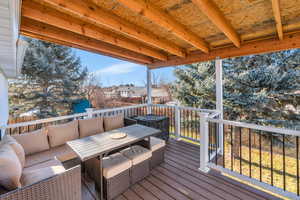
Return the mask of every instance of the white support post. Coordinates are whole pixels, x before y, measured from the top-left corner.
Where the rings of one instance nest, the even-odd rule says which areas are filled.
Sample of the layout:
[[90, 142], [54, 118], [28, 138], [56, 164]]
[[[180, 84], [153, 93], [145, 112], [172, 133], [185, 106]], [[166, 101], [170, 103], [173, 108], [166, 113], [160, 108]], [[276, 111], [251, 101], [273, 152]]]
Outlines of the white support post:
[[208, 121], [207, 121], [209, 114], [207, 113], [200, 113], [200, 165], [199, 170], [206, 173], [209, 172], [209, 168], [207, 166], [209, 160], [208, 156], [209, 150], [208, 152], [209, 144], [209, 136]]
[[147, 114], [151, 114], [151, 110], [152, 98], [152, 87], [151, 74], [151, 70], [148, 66], [147, 69]]
[[[9, 116], [9, 112], [8, 95], [8, 81], [4, 74], [3, 74], [0, 69], [0, 114], [0, 126], [4, 126], [7, 125], [8, 120]], [[5, 129], [1, 129], [1, 131], [0, 138], [1, 140], [5, 133]]]
[[87, 108], [85, 109], [88, 115], [88, 118], [93, 118], [93, 108]]
[[181, 127], [180, 114], [180, 110], [178, 106], [176, 104], [175, 109], [175, 131], [176, 139], [179, 140], [180, 140]]
[[[216, 108], [219, 112], [220, 111], [219, 119], [223, 119], [223, 73], [222, 60], [220, 59], [216, 59], [215, 63], [216, 81]], [[219, 124], [218, 126], [219, 132], [219, 152], [217, 153], [223, 154], [223, 124]]]

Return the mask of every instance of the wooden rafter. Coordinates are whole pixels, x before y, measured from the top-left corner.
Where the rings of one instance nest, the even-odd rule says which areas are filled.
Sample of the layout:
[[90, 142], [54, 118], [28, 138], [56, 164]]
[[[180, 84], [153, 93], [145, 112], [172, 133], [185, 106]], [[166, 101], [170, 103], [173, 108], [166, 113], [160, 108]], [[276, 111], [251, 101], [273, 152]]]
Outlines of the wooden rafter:
[[47, 6], [51, 7], [57, 10], [73, 16], [88, 23], [90, 23], [100, 27], [106, 27], [115, 31], [119, 33], [125, 34], [130, 37], [150, 45], [161, 49], [171, 54], [176, 55], [181, 57], [185, 57], [185, 50], [167, 41], [162, 39], [148, 31], [140, 27], [128, 22], [113, 14], [104, 10], [97, 6], [83, 1], [73, 0], [32, 0], [38, 3], [41, 3]]
[[193, 3], [198, 6], [201, 10], [211, 21], [214, 24], [233, 42], [236, 47], [240, 47], [241, 46], [241, 42], [240, 37], [237, 32], [236, 32], [232, 26], [226, 19], [223, 14], [215, 4], [213, 1], [214, 0], [192, 0]]
[[300, 32], [287, 35], [285, 35], [281, 41], [276, 38], [270, 38], [258, 41], [251, 42], [245, 43], [239, 48], [232, 47], [228, 47], [212, 50], [207, 54], [197, 51], [191, 53], [184, 59], [179, 59], [175, 57], [171, 57], [168, 61], [164, 62], [156, 62], [148, 66], [151, 68], [156, 68], [161, 67], [181, 65], [207, 61], [215, 59], [218, 57], [222, 59], [222, 58], [226, 58], [242, 56], [257, 54], [266, 53], [285, 50], [296, 48], [300, 48]]
[[169, 16], [166, 12], [162, 11], [158, 8], [148, 2], [143, 1], [139, 0], [116, 0], [119, 2], [129, 8], [135, 12], [140, 14], [140, 15], [144, 16], [148, 19], [166, 29], [178, 37], [204, 52], [208, 53], [209, 49], [208, 45], [204, 40], [188, 30], [185, 26], [176, 21], [173, 17]]
[[29, 35], [29, 32], [33, 38], [36, 34], [39, 38], [43, 37], [46, 41], [46, 38], [54, 39], [58, 41], [63, 41], [65, 45], [72, 46], [76, 45], [82, 47], [82, 49], [91, 50], [95, 52], [104, 53], [108, 55], [115, 56], [136, 62], [147, 64], [151, 64], [153, 60], [150, 57], [139, 54], [128, 50], [113, 46], [113, 45], [96, 40], [87, 38], [81, 35], [77, 34], [61, 29], [47, 25], [48, 24], [39, 23], [25, 17], [22, 17], [21, 34]]
[[280, 7], [280, 1], [278, 0], [272, 0], [272, 6], [275, 20], [276, 24], [277, 33], [278, 35], [278, 37], [281, 41], [283, 38], [283, 29], [281, 20]]
[[22, 15], [33, 20], [45, 23], [62, 29], [66, 29], [73, 32], [95, 39], [110, 43], [110, 44], [124, 48], [139, 53], [161, 60], [167, 60], [167, 56], [159, 51], [153, 49], [135, 42], [123, 37], [104, 30], [94, 26], [90, 26], [80, 22], [76, 18], [75, 20], [71, 17], [67, 17], [54, 10], [45, 7], [27, 0], [23, 0]]

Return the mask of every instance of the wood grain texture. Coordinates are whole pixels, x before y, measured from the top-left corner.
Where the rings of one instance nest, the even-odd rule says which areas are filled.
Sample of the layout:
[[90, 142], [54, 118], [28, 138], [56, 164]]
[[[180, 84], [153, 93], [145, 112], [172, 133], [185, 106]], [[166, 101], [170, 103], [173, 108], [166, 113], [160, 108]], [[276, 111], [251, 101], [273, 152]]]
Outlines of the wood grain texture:
[[283, 30], [281, 18], [280, 5], [280, 0], [272, 0], [272, 5], [274, 16], [275, 21], [276, 25], [276, 26], [278, 37], [281, 41], [283, 38]]
[[185, 26], [176, 21], [173, 17], [169, 16], [166, 12], [162, 11], [158, 8], [148, 2], [139, 0], [116, 0], [127, 7], [152, 21], [158, 25], [161, 26], [169, 31], [173, 34], [190, 44], [204, 52], [208, 53], [209, 49], [208, 44], [201, 38], [187, 29]]
[[207, 54], [197, 51], [192, 52], [184, 59], [180, 59], [177, 57], [171, 57], [168, 61], [164, 62], [156, 62], [149, 65], [150, 68], [154, 68], [170, 66], [174, 66], [194, 63], [197, 62], [202, 62], [216, 59], [218, 57], [222, 59], [224, 58], [228, 58], [242, 56], [257, 54], [273, 52], [291, 49], [296, 48], [300, 48], [300, 33], [289, 34], [284, 36], [283, 40], [279, 40], [276, 38], [268, 38], [266, 39], [242, 44], [240, 48], [232, 47], [234, 46], [221, 48], [212, 50]]
[[44, 5], [65, 13], [71, 16], [75, 17], [88, 23], [93, 24], [100, 27], [105, 27], [126, 35], [137, 40], [158, 48], [177, 56], [184, 57], [185, 53], [183, 49], [165, 40], [161, 39], [157, 36], [141, 27], [139, 27], [124, 20], [113, 14], [85, 1], [69, 0], [34, 0], [35, 2], [40, 3]]
[[[189, 200], [193, 199], [197, 200], [201, 199], [210, 200], [220, 199], [233, 200], [243, 199], [244, 200], [252, 200], [279, 199], [275, 197], [246, 185], [242, 184], [220, 174], [215, 171], [211, 173], [203, 173], [198, 170], [199, 162], [199, 146], [194, 145], [181, 141], [176, 141], [171, 139], [167, 146], [165, 162], [151, 171], [150, 175], [130, 188], [116, 199], [139, 200], [145, 199], [150, 200]], [[88, 182], [90, 190], [93, 194], [95, 192], [89, 178]], [[82, 200], [88, 200], [90, 196], [88, 196]]]

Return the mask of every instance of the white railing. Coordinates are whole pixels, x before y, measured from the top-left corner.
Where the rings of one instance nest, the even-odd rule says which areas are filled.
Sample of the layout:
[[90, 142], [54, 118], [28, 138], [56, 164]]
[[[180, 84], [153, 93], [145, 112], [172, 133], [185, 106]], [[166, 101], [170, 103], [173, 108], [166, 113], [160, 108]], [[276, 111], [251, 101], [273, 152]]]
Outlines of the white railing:
[[[299, 144], [300, 131], [252, 124], [240, 122], [216, 119], [212, 119], [208, 117], [206, 120], [209, 126], [218, 127], [221, 123], [224, 127], [224, 132], [222, 144], [223, 148], [222, 152], [214, 151], [218, 153], [212, 158], [209, 153], [203, 154], [206, 158], [201, 161], [206, 163], [201, 165], [203, 166], [220, 171], [252, 184], [263, 188], [279, 195], [293, 199], [299, 199], [300, 185], [299, 175], [300, 171], [300, 148]], [[207, 130], [205, 134], [209, 144], [212, 143], [217, 150], [220, 141], [218, 139], [218, 128]]]
[[217, 116], [220, 114], [217, 110], [203, 109], [191, 107], [177, 106], [166, 105], [158, 104], [151, 104], [150, 107], [151, 113], [159, 115], [164, 115], [169, 117], [170, 130], [170, 134], [171, 133], [175, 135], [177, 139], [183, 138], [194, 141], [195, 142], [200, 142], [200, 136], [201, 132], [200, 129], [200, 125], [201, 115], [205, 113], [206, 113], [213, 117], [213, 116]]
[[76, 119], [80, 119], [88, 117], [99, 116], [104, 116], [117, 114], [122, 113], [126, 116], [136, 115], [141, 114], [146, 114], [147, 104], [141, 104], [139, 105], [138, 105], [123, 107], [109, 109], [105, 109], [97, 110], [88, 109], [88, 112], [83, 113], [64, 116], [49, 118], [31, 121], [1, 126], [0, 127], [1, 132], [7, 132], [11, 134], [16, 133], [18, 134], [24, 132], [40, 128], [49, 124], [66, 123], [64, 122], [70, 121]]
[[[16, 133], [29, 131], [31, 126], [35, 126], [40, 127], [53, 124], [62, 123], [76, 119], [80, 119], [88, 117], [105, 116], [113, 115], [122, 113], [126, 116], [151, 114], [163, 115], [169, 117], [170, 133], [175, 135], [177, 139], [184, 138], [200, 143], [200, 170], [206, 172], [210, 169], [214, 169], [233, 176], [281, 195], [291, 198], [298, 198], [300, 187], [299, 179], [300, 165], [299, 160], [300, 152], [299, 141], [300, 133], [299, 131], [252, 124], [219, 119], [221, 113], [216, 110], [203, 109], [188, 107], [153, 104], [149, 105], [145, 104], [138, 105], [118, 108], [95, 110], [89, 109], [84, 113], [38, 120], [2, 126], [0, 128], [1, 132]], [[272, 182], [272, 184], [266, 183], [261, 177], [260, 180], [248, 174], [243, 173], [243, 168], [240, 172], [231, 167], [234, 163], [226, 164], [228, 160], [232, 162], [233, 147], [234, 143], [233, 138], [233, 129], [244, 129], [251, 130], [252, 133], [246, 134], [249, 138], [250, 143], [248, 146], [239, 142], [240, 149], [247, 147], [251, 155], [251, 150], [259, 151], [260, 155], [260, 163], [258, 163], [260, 172], [260, 176], [262, 176], [262, 158], [261, 154], [264, 149], [259, 145], [260, 149], [258, 149], [251, 144], [251, 134], [256, 134], [260, 139], [263, 133], [272, 137], [292, 137], [296, 138], [297, 145], [294, 150], [297, 154], [296, 158], [297, 172], [292, 176], [296, 176], [297, 191], [289, 191], [286, 187], [282, 188], [278, 187]], [[233, 158], [234, 162], [244, 162], [240, 151], [240, 159]], [[288, 184], [285, 178], [286, 171], [283, 171], [285, 185]], [[249, 159], [247, 165], [256, 164]], [[279, 155], [278, 152], [270, 152], [270, 155]], [[285, 155], [281, 155], [284, 164], [286, 159]], [[224, 133], [220, 128], [224, 126]], [[241, 135], [246, 135], [242, 131]], [[229, 134], [228, 133], [229, 128], [231, 128]], [[253, 132], [258, 130], [259, 133]], [[273, 174], [273, 166], [271, 168]], [[228, 144], [228, 137], [230, 141]], [[218, 162], [222, 160], [223, 163]]]

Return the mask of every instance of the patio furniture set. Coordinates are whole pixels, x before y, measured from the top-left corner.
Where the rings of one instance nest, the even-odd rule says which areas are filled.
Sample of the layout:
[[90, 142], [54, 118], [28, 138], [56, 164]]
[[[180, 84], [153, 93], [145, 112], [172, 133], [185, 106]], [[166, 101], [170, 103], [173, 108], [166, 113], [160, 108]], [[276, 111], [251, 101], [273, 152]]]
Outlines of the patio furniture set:
[[48, 126], [30, 133], [25, 133], [18, 135], [6, 135], [0, 143], [0, 168], [1, 172], [5, 171], [7, 173], [0, 173], [0, 200], [9, 199], [81, 199], [81, 173], [83, 170], [84, 176], [88, 175], [94, 179], [97, 191], [100, 199], [113, 199], [129, 188], [133, 184], [141, 180], [149, 174], [150, 170], [164, 161], [165, 141], [153, 136], [160, 134], [160, 130], [138, 124], [125, 126], [123, 115], [115, 115], [113, 116], [99, 117], [76, 120], [64, 124]]

